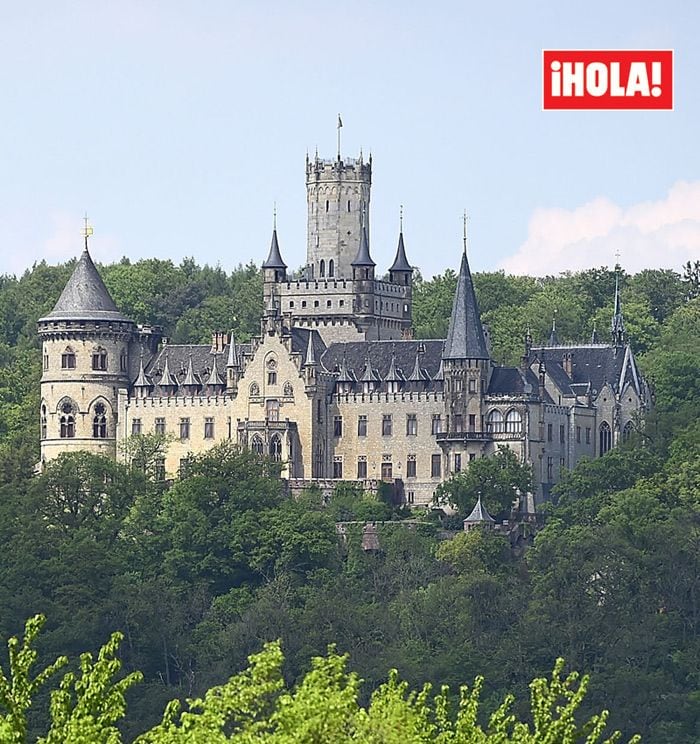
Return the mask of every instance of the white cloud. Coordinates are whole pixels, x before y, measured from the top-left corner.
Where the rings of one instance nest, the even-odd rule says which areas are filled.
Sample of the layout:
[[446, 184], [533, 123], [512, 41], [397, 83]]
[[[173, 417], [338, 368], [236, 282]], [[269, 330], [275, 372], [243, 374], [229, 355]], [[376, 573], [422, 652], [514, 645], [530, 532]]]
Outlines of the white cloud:
[[556, 208], [538, 208], [530, 220], [527, 239], [514, 254], [500, 262], [499, 267], [508, 273], [538, 275], [556, 274], [563, 271], [575, 271], [603, 265], [613, 266], [618, 250], [621, 263], [628, 272], [636, 272], [645, 268], [672, 268], [678, 270], [689, 260], [697, 260], [700, 255], [700, 181], [679, 181], [672, 186], [666, 196], [658, 201], [646, 202], [623, 208], [602, 196], [572, 210]]

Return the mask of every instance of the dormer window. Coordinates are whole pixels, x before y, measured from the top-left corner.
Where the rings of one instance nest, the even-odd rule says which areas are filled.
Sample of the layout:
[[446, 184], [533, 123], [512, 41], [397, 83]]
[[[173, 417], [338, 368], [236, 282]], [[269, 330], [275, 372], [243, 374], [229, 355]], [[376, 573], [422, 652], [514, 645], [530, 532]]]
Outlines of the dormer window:
[[93, 352], [92, 357], [92, 369], [98, 371], [107, 371], [107, 353], [103, 348], [98, 348]]

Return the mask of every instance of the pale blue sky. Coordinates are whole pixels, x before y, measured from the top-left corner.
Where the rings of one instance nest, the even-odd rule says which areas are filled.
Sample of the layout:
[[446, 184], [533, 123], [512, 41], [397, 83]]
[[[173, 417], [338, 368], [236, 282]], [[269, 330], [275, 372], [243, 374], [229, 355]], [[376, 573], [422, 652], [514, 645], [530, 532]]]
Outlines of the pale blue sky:
[[[463, 207], [470, 213], [470, 258], [476, 271], [497, 268], [539, 274], [613, 262], [618, 247], [627, 267], [673, 265], [700, 256], [700, 77], [699, 12], [694, 2], [651, 2], [318, 2], [150, 1], [1, 3], [0, 54], [2, 179], [0, 183], [0, 273], [21, 271], [43, 257], [54, 263], [80, 251], [81, 216], [87, 210], [94, 225], [93, 254], [97, 261], [158, 256], [180, 261], [185, 255], [229, 269], [241, 262], [264, 260], [269, 244], [273, 204], [276, 200], [282, 256], [293, 269], [305, 262], [304, 156], [318, 146], [321, 157], [335, 155], [337, 112], [343, 113], [343, 153], [373, 152], [372, 252], [380, 270], [387, 268], [396, 246], [399, 204], [403, 202], [408, 258], [428, 276], [458, 265]], [[675, 48], [675, 112], [541, 112], [541, 48]]]

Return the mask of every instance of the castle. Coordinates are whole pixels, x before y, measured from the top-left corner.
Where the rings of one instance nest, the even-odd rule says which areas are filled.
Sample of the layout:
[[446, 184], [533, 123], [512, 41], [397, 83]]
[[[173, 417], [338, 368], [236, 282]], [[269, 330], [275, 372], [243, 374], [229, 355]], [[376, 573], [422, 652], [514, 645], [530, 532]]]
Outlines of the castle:
[[230, 334], [214, 332], [211, 345], [169, 345], [157, 329], [137, 325], [117, 309], [88, 252], [87, 234], [84, 251], [53, 311], [38, 321], [43, 347], [40, 414], [42, 464], [62, 452], [85, 450], [121, 458], [128, 437], [151, 432], [168, 436], [167, 454], [158, 464], [161, 477], [176, 477], [192, 455], [226, 439], [283, 462], [283, 476], [293, 484], [351, 480], [365, 483], [392, 482], [399, 497], [410, 504], [428, 505], [439, 483], [504, 445], [534, 467], [533, 505], [547, 499], [552, 485], [583, 456], [598, 457], [629, 435], [636, 419], [650, 405], [650, 394], [626, 339], [618, 289], [609, 343], [559, 344], [554, 327], [548, 344], [536, 348], [528, 336], [520, 366], [498, 366], [492, 359], [474, 291], [465, 242], [446, 340], [414, 340], [411, 329], [413, 269], [408, 261], [402, 229], [388, 279], [377, 278], [370, 250], [369, 207], [373, 162], [359, 159], [306, 160], [308, 219], [307, 264], [298, 278], [288, 275], [274, 226], [269, 254], [263, 265], [264, 309], [259, 336], [240, 344]]

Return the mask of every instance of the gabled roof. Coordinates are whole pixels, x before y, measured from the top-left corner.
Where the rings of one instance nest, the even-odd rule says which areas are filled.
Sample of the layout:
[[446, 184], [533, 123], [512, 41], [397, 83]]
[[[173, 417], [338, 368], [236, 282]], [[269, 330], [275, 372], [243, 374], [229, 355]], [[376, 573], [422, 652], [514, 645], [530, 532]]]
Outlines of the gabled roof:
[[267, 259], [262, 266], [263, 269], [281, 269], [286, 270], [287, 266], [282, 259], [277, 236], [276, 228], [273, 228], [270, 251]]
[[413, 269], [407, 261], [404, 244], [403, 232], [400, 232], [396, 255], [393, 263], [389, 270], [391, 272], [403, 271], [404, 272], [413, 272]]
[[80, 257], [70, 278], [52, 311], [46, 316], [39, 320], [102, 320], [126, 322], [132, 322], [119, 312], [93, 262], [86, 248]]
[[448, 359], [489, 359], [478, 307], [467, 257], [466, 249], [463, 254], [453, 304], [443, 358]]

